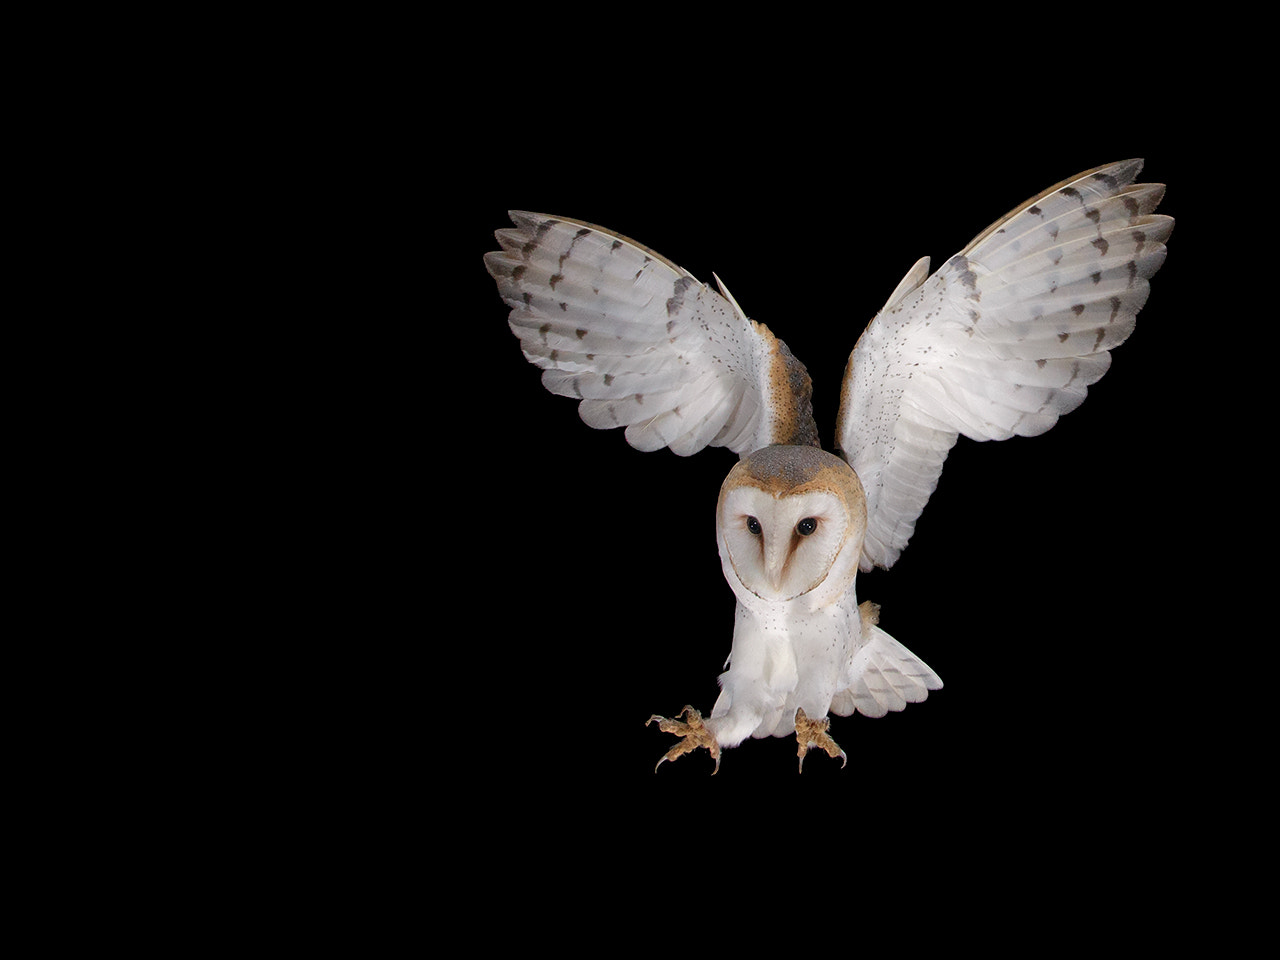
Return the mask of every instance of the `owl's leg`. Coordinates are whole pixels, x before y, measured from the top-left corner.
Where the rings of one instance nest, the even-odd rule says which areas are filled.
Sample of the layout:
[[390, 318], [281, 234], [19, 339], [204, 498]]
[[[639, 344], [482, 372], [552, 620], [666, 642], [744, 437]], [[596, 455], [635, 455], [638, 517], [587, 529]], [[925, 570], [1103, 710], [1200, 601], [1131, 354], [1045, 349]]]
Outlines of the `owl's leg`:
[[842, 760], [842, 767], [847, 764], [847, 757], [845, 753], [827, 733], [830, 719], [810, 720], [802, 708], [797, 708], [795, 719], [796, 734], [798, 745], [799, 769], [802, 773], [804, 758], [810, 746], [824, 749], [831, 758], [839, 756]]
[[720, 747], [713, 732], [705, 724], [699, 711], [691, 706], [686, 706], [678, 716], [687, 717], [687, 722], [654, 715], [646, 722], [646, 726], [656, 720], [661, 731], [674, 734], [684, 738], [674, 746], [660, 759], [655, 767], [655, 773], [662, 762], [673, 760], [700, 747], [706, 747], [715, 761], [714, 775], [718, 770], [720, 759]]

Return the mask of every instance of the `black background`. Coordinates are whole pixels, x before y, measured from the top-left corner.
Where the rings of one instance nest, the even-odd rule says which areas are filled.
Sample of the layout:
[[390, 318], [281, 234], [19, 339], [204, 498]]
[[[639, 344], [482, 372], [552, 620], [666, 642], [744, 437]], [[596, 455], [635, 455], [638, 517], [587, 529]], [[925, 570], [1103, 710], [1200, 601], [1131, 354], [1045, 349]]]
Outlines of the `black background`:
[[[665, 781], [705, 778], [713, 765], [704, 750], [653, 769], [674, 739], [644, 722], [690, 703], [709, 713], [732, 637], [734, 598], [719, 569], [713, 503], [735, 455], [713, 448], [690, 458], [632, 450], [618, 431], [592, 431], [578, 419], [574, 402], [547, 394], [505, 323], [508, 311], [481, 263], [510, 207], [587, 220], [645, 243], [708, 283], [717, 272], [746, 312], [785, 340], [813, 377], [818, 431], [830, 446], [843, 368], [857, 336], [917, 257], [930, 255], [935, 269], [992, 221], [1052, 183], [1102, 163], [1139, 155], [1147, 161], [1139, 180], [1169, 186], [1159, 210], [1179, 220], [1137, 328], [1082, 406], [1041, 437], [955, 446], [911, 542], [892, 570], [859, 575], [858, 598], [882, 603], [881, 626], [937, 670], [946, 687], [886, 718], [834, 718], [832, 733], [849, 755], [848, 767], [812, 754], [803, 777], [851, 790], [945, 802], [957, 796], [1048, 799], [1122, 790], [1210, 747], [1194, 723], [1185, 727], [1185, 667], [1205, 615], [1193, 569], [1212, 547], [1197, 521], [1207, 397], [1184, 386], [1196, 330], [1207, 322], [1197, 285], [1209, 239], [1198, 127], [1184, 115], [1109, 112], [1057, 134], [1067, 120], [1056, 107], [1020, 121], [950, 103], [841, 108], [835, 91], [814, 88], [820, 101], [757, 102], [750, 88], [717, 98], [626, 97], [599, 97], [534, 115], [522, 108], [519, 85], [490, 90], [484, 124], [462, 131], [447, 108], [437, 120], [448, 133], [447, 175], [435, 181], [450, 216], [445, 244], [432, 252], [428, 283], [447, 277], [451, 298], [428, 315], [429, 356], [447, 356], [458, 386], [428, 402], [445, 405], [445, 433], [428, 423], [424, 447], [434, 495], [425, 538], [447, 557], [443, 583], [465, 616], [430, 626], [428, 648], [441, 651], [436, 693], [481, 718], [463, 760], [470, 774], [538, 792], [576, 785], [664, 793]], [[715, 783], [796, 778], [794, 739], [750, 740], [725, 754]]]

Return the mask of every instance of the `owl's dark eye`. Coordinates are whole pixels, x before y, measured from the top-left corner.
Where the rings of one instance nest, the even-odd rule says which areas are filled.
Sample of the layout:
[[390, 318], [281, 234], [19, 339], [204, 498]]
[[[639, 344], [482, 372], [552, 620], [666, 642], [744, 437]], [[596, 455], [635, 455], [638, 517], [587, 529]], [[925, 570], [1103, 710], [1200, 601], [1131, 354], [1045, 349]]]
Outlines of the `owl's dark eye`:
[[799, 521], [795, 528], [797, 533], [801, 536], [809, 536], [815, 531], [818, 524], [817, 518], [809, 517]]
[[752, 535], [759, 536], [762, 532], [762, 528], [760, 523], [756, 517], [752, 516], [748, 516], [746, 519], [746, 526], [748, 530]]

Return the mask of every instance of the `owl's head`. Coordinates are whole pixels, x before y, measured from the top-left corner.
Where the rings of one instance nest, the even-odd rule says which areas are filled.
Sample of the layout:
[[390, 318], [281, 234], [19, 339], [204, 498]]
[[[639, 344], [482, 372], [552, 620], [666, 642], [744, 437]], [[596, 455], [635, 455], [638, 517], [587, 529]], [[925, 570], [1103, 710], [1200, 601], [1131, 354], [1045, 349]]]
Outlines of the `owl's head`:
[[808, 594], [821, 607], [842, 595], [855, 578], [866, 525], [865, 496], [855, 471], [842, 459], [812, 446], [770, 446], [742, 458], [722, 484], [717, 511], [718, 540], [725, 575], [742, 601], [750, 603], [752, 597], [769, 602], [788, 601]]

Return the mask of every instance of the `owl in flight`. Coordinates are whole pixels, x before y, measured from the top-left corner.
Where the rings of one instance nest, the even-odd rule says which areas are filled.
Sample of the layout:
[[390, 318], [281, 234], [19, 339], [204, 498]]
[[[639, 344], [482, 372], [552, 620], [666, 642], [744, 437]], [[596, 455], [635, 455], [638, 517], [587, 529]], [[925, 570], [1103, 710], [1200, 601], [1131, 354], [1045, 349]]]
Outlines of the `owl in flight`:
[[723, 572], [738, 599], [731, 650], [709, 718], [688, 706], [678, 718], [649, 718], [681, 738], [658, 763], [705, 746], [719, 768], [720, 752], [752, 737], [796, 735], [801, 766], [810, 747], [846, 757], [827, 731], [829, 714], [883, 716], [942, 687], [938, 674], [878, 626], [878, 606], [855, 598], [856, 573], [893, 564], [905, 546], [959, 434], [980, 441], [1041, 434], [1084, 400], [1087, 388], [1108, 370], [1111, 350], [1128, 337], [1164, 257], [1173, 219], [1154, 213], [1165, 187], [1135, 182], [1143, 161], [1131, 160], [1091, 169], [1046, 190], [998, 220], [930, 275], [927, 256], [913, 265], [853, 345], [841, 387], [834, 453], [820, 449], [806, 369], [764, 324], [749, 319], [716, 276], [716, 290], [655, 252], [629, 239], [576, 220], [515, 211], [485, 263], [510, 311], [509, 324], [549, 392], [578, 399], [580, 417], [594, 429], [624, 428], [627, 442], [643, 452], [668, 447], [679, 456], [720, 445], [740, 455], [718, 493], [716, 531]]

